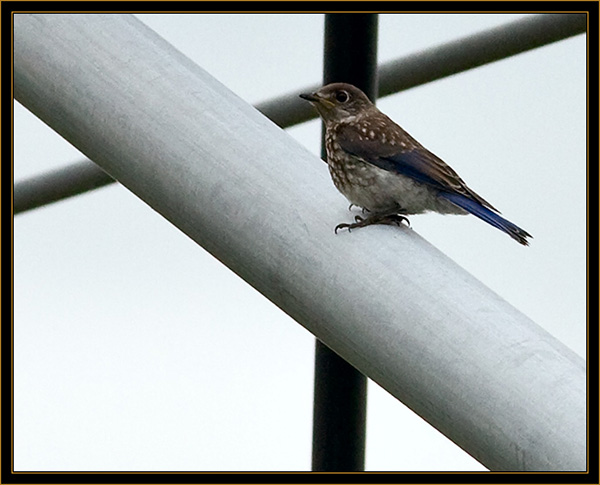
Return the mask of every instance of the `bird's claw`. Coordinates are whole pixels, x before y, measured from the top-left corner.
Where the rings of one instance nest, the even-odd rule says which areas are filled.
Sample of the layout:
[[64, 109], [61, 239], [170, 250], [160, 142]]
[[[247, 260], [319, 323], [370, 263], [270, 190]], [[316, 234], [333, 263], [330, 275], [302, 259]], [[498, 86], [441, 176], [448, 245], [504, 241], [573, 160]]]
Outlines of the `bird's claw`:
[[409, 228], [410, 226], [410, 221], [406, 216], [396, 213], [389, 214], [380, 215], [374, 214], [366, 218], [362, 218], [361, 216], [355, 216], [355, 223], [350, 224], [348, 223], [342, 223], [337, 225], [334, 230], [334, 233], [337, 234], [338, 230], [347, 228], [349, 232], [353, 229], [375, 224], [401, 225], [405, 222]]
[[350, 232], [350, 228], [351, 224], [343, 223], [340, 224], [338, 224], [334, 229], [334, 233], [337, 234], [338, 230], [346, 228], [348, 228]]
[[406, 216], [399, 214], [392, 214], [383, 219], [380, 223], [387, 224], [394, 224], [399, 226], [403, 224], [404, 223], [406, 223], [407, 227], [411, 227], [410, 222], [410, 221]]
[[358, 206], [358, 205], [351, 203], [348, 208], [349, 211], [351, 211], [353, 207], [360, 207], [362, 214], [364, 214], [370, 211], [367, 208]]
[[343, 229], [348, 229], [348, 232], [351, 232], [351, 230], [359, 227], [362, 227], [366, 224], [362, 224], [363, 220], [358, 216], [356, 216], [355, 220], [357, 221], [354, 223], [341, 223], [337, 225], [334, 229], [334, 233], [337, 234], [338, 230]]

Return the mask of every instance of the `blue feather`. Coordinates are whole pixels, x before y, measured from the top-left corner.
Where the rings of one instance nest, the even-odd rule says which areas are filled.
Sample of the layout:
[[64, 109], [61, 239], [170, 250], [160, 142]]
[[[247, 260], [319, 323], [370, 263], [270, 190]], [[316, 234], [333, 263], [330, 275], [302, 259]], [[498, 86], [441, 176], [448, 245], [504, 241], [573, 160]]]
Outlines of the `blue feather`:
[[504, 218], [498, 214], [467, 197], [458, 193], [440, 192], [439, 196], [448, 200], [454, 204], [504, 232], [521, 244], [526, 246], [530, 244], [527, 239], [533, 237], [524, 230]]
[[369, 159], [370, 162], [386, 170], [398, 173], [413, 178], [419, 182], [439, 188], [445, 188], [439, 179], [438, 181], [433, 174], [428, 173], [428, 169], [432, 168], [431, 162], [424, 156], [428, 153], [423, 150], [412, 150], [395, 153], [394, 155], [384, 157], [380, 157]]

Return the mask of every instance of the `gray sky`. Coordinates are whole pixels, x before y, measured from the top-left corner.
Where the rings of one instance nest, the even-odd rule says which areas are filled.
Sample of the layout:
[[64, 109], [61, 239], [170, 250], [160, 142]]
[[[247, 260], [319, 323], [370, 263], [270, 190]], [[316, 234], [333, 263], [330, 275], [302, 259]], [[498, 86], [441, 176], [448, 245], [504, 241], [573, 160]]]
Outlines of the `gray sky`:
[[[313, 336], [121, 186], [114, 185], [15, 217], [14, 281], [15, 349], [15, 470], [310, 470], [314, 341]], [[378, 106], [427, 147], [454, 167], [470, 186], [535, 237], [527, 249], [473, 217], [426, 215], [411, 217], [412, 228], [582, 357], [586, 353], [586, 43], [582, 35], [379, 100]], [[323, 15], [144, 15], [140, 19], [249, 103], [253, 104], [320, 81], [322, 68]], [[366, 470], [479, 470], [483, 467], [373, 382], [369, 384]], [[382, 62], [522, 17], [502, 14], [381, 14], [379, 58]], [[81, 154], [21, 106], [15, 103], [15, 180], [80, 160]], [[287, 131], [318, 155], [320, 122], [312, 121]]]

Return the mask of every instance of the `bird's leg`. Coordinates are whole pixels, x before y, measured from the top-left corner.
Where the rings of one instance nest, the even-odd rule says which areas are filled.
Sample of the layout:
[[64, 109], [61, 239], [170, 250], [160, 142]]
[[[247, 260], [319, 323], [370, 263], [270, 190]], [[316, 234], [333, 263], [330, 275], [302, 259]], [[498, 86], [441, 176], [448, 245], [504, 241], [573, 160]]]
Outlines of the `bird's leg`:
[[375, 224], [389, 224], [400, 225], [405, 221], [409, 227], [410, 223], [407, 217], [401, 214], [401, 210], [396, 209], [392, 212], [374, 213], [365, 218], [358, 216], [355, 217], [355, 223], [350, 224], [346, 223], [339, 224], [335, 227], [334, 231], [336, 234], [339, 229], [347, 228], [349, 231], [353, 229]]

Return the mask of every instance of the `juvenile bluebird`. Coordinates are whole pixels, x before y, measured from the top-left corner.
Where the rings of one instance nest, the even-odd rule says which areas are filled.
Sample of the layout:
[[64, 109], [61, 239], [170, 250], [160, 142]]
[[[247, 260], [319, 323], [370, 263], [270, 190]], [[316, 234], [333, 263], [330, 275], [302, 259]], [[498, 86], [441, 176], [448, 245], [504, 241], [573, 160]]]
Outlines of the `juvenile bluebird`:
[[353, 224], [340, 224], [335, 228], [335, 232], [342, 228], [352, 229], [379, 223], [400, 223], [407, 215], [433, 211], [444, 214], [472, 214], [504, 232], [521, 244], [528, 245], [529, 233], [500, 216], [498, 210], [467, 186], [455, 171], [443, 161], [425, 148], [375, 106], [361, 90], [352, 85], [343, 83], [334, 83], [324, 86], [314, 93], [299, 95], [315, 106], [326, 126], [325, 140], [328, 167], [335, 186], [352, 204], [361, 207], [369, 213], [365, 218], [357, 216]]

